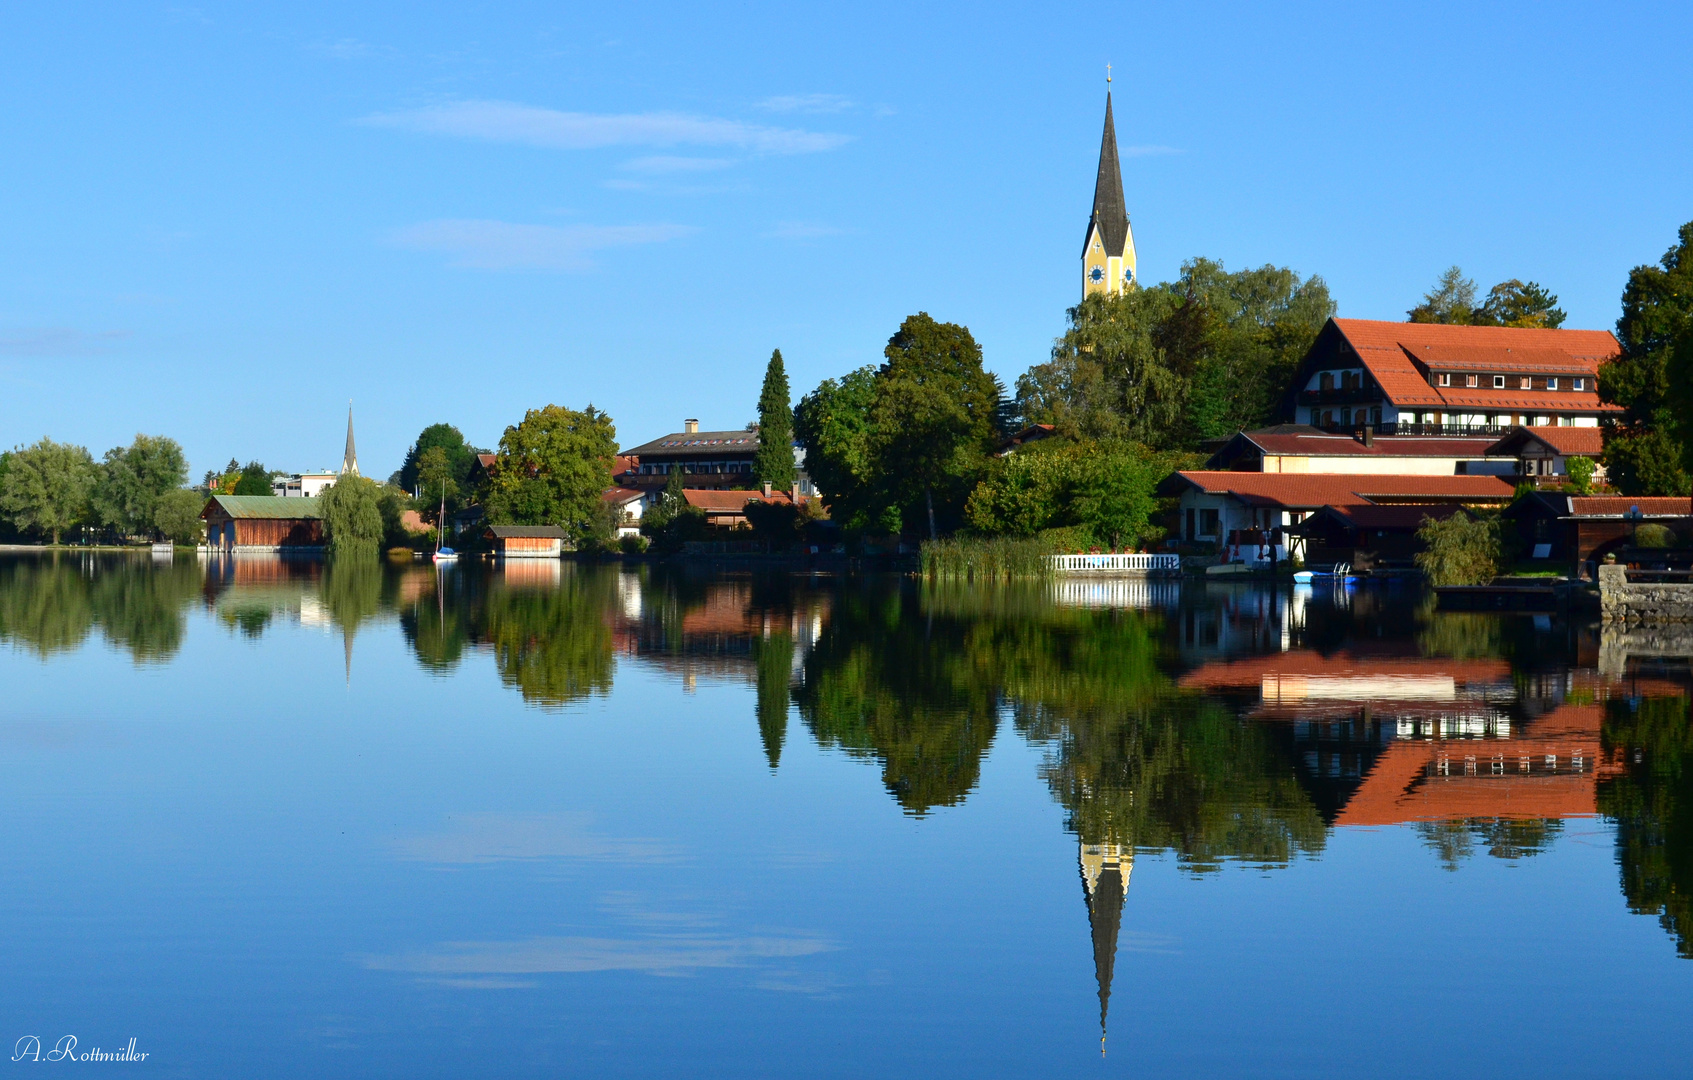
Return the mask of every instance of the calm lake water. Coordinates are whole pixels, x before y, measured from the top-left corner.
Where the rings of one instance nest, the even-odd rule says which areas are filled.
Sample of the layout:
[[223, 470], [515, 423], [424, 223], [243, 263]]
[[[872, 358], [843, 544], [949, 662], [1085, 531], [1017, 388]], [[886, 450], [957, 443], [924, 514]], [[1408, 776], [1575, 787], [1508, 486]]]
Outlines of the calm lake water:
[[1436, 613], [1418, 590], [1314, 592], [1118, 581], [1045, 588], [929, 588], [897, 579], [709, 575], [562, 564], [347, 569], [246, 559], [211, 562], [63, 557], [0, 558], [0, 795], [1, 1045], [137, 1050], [146, 1061], [99, 1068], [167, 1076], [618, 1077], [1686, 1076], [1693, 1071], [1693, 755], [1688, 659], [1551, 616]]

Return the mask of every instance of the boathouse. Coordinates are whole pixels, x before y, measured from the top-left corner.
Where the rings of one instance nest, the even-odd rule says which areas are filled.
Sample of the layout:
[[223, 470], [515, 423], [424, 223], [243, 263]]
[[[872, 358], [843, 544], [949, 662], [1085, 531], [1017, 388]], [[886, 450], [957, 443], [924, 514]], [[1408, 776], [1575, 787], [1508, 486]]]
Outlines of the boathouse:
[[243, 496], [218, 494], [211, 497], [199, 516], [206, 522], [208, 547], [214, 552], [243, 553], [302, 553], [321, 552], [325, 543], [317, 498], [268, 496]]
[[491, 544], [496, 556], [503, 559], [537, 558], [544, 559], [560, 559], [566, 534], [562, 528], [555, 526], [529, 526], [503, 525], [489, 527], [484, 534]]

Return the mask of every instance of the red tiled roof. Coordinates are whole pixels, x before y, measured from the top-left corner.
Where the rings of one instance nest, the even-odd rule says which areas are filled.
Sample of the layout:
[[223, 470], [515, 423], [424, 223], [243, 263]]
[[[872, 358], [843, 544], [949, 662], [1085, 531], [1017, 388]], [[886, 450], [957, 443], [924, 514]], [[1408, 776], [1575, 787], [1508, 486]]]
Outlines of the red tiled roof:
[[1572, 455], [1598, 457], [1603, 451], [1602, 431], [1599, 427], [1548, 426], [1518, 427], [1491, 447], [1487, 453], [1494, 455], [1517, 455], [1526, 442], [1537, 441], [1557, 455]]
[[1433, 502], [1485, 502], [1509, 500], [1515, 491], [1511, 483], [1501, 477], [1461, 475], [1445, 476], [1294, 473], [1267, 473], [1220, 471], [1179, 471], [1174, 476], [1194, 488], [1209, 494], [1230, 494], [1250, 503], [1296, 509], [1314, 509], [1329, 505], [1339, 506], [1384, 501], [1397, 502], [1421, 498]]
[[621, 487], [613, 487], [602, 492], [601, 498], [604, 502], [615, 505], [622, 505], [636, 500], [642, 497], [644, 493], [637, 489]]
[[761, 501], [771, 503], [788, 503], [792, 500], [787, 492], [774, 492], [766, 497], [758, 490], [731, 489], [727, 490], [699, 489], [687, 489], [682, 493], [689, 504], [712, 513], [740, 513], [749, 501]]
[[1672, 517], [1687, 516], [1693, 508], [1693, 502], [1687, 497], [1576, 496], [1570, 498], [1571, 514], [1575, 516], [1620, 516], [1637, 506], [1642, 514], [1649, 517]]
[[1333, 321], [1395, 407], [1433, 407], [1597, 412], [1610, 411], [1593, 392], [1529, 391], [1457, 387], [1440, 388], [1428, 385], [1427, 366], [1457, 371], [1542, 372], [1597, 377], [1600, 364], [1620, 354], [1620, 346], [1608, 331], [1532, 329], [1406, 323], [1338, 318]]
[[1488, 437], [1448, 437], [1376, 436], [1372, 446], [1366, 446], [1351, 434], [1331, 434], [1312, 427], [1309, 433], [1276, 432], [1272, 433], [1242, 432], [1244, 436], [1267, 454], [1285, 456], [1438, 457], [1465, 458], [1483, 458], [1494, 440]]

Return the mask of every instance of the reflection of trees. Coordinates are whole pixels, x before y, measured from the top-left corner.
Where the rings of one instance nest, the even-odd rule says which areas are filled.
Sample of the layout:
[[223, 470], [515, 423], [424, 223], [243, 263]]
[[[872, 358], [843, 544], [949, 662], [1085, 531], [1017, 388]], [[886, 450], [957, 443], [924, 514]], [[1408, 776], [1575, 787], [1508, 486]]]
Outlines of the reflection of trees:
[[1657, 916], [1666, 931], [1675, 937], [1679, 954], [1693, 960], [1693, 718], [1688, 697], [1609, 701], [1601, 737], [1607, 755], [1619, 755], [1625, 764], [1620, 774], [1600, 779], [1598, 809], [1616, 822], [1618, 859], [1623, 892], [1632, 911]]
[[434, 583], [402, 609], [400, 618], [402, 632], [423, 666], [441, 675], [456, 666], [470, 640], [470, 614], [474, 600], [470, 588], [471, 576], [461, 572], [433, 569]]
[[808, 656], [798, 699], [801, 715], [819, 744], [881, 761], [885, 786], [907, 812], [920, 815], [937, 806], [958, 804], [977, 782], [981, 761], [996, 732], [999, 703], [995, 681], [973, 667], [982, 658], [972, 639], [979, 624], [946, 616], [926, 617], [916, 609], [916, 598], [909, 590], [865, 587], [837, 598], [829, 626]]
[[566, 572], [557, 588], [510, 587], [499, 578], [491, 580], [475, 620], [475, 638], [492, 645], [503, 682], [520, 690], [525, 700], [556, 707], [611, 689], [614, 665], [612, 632], [606, 617], [617, 601], [615, 575], [590, 571], [585, 573]]
[[754, 641], [753, 648], [757, 672], [756, 710], [761, 739], [771, 770], [777, 768], [785, 739], [791, 696], [791, 675], [794, 646], [792, 635], [783, 630]]
[[1460, 863], [1473, 855], [1477, 843], [1484, 845], [1490, 857], [1513, 860], [1536, 855], [1548, 849], [1562, 829], [1562, 821], [1551, 819], [1456, 818], [1416, 822], [1416, 828], [1426, 845], [1436, 853], [1447, 870], [1456, 871]]
[[0, 563], [0, 640], [7, 640], [43, 658], [80, 647], [97, 624], [108, 643], [127, 651], [137, 663], [168, 660], [180, 649], [185, 633], [186, 609], [200, 591], [199, 571], [193, 564], [150, 564], [127, 558], [43, 562], [18, 560]]

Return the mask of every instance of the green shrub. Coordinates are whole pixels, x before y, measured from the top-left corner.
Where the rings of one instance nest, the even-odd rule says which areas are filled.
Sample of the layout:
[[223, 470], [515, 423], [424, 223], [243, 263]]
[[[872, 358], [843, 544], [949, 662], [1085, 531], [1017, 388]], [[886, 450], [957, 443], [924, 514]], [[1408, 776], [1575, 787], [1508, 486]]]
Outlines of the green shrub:
[[1566, 458], [1566, 473], [1567, 483], [1571, 493], [1584, 496], [1590, 494], [1592, 489], [1592, 481], [1596, 468], [1596, 462], [1591, 458], [1576, 456]]
[[620, 549], [625, 554], [635, 555], [644, 554], [650, 546], [648, 539], [644, 536], [636, 534], [628, 534], [622, 536], [619, 542]]
[[1416, 536], [1425, 544], [1425, 549], [1414, 556], [1416, 563], [1434, 586], [1475, 585], [1486, 584], [1496, 576], [1503, 554], [1498, 517], [1473, 517], [1465, 512], [1458, 512], [1443, 520], [1424, 517]]
[[1638, 548], [1657, 549], [1668, 549], [1676, 546], [1676, 536], [1669, 527], [1656, 523], [1646, 523], [1638, 526], [1634, 531], [1634, 546]]

